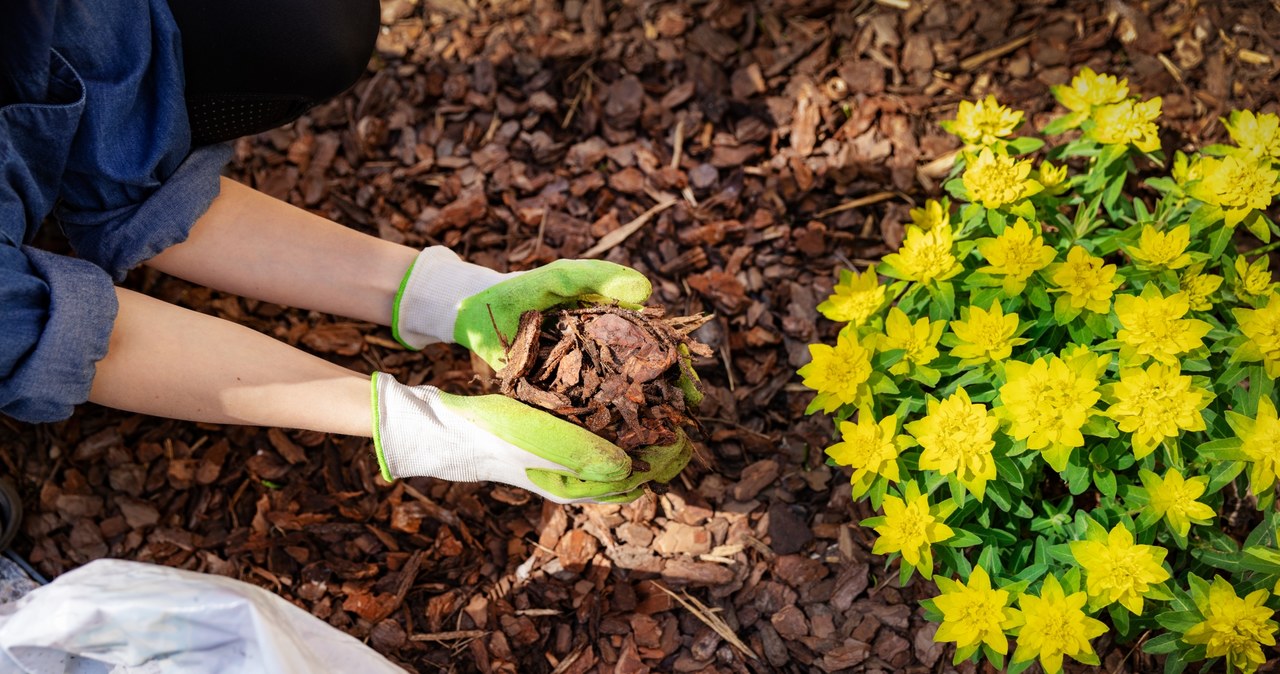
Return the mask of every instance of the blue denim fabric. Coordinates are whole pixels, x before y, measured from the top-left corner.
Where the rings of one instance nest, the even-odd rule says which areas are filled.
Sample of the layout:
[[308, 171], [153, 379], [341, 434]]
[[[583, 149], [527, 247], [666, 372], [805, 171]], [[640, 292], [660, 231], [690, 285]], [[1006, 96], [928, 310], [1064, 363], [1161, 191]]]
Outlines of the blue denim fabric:
[[[64, 418], [88, 396], [96, 364], [105, 354], [117, 306], [111, 279], [122, 279], [127, 270], [186, 237], [190, 228], [218, 193], [219, 172], [229, 156], [230, 148], [218, 146], [190, 152], [179, 34], [164, 0], [0, 0], [0, 115], [0, 411], [22, 421], [51, 421]], [[27, 247], [43, 220], [54, 212], [79, 257], [59, 256]]]

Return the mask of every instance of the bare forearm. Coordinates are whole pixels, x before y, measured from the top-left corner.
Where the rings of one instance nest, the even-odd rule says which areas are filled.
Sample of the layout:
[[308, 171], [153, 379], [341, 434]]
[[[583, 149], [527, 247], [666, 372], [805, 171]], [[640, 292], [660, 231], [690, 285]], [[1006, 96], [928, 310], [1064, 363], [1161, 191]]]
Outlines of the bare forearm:
[[191, 311], [125, 289], [117, 289], [120, 310], [111, 336], [108, 355], [99, 362], [89, 400], [105, 406], [164, 417], [206, 422], [274, 426], [367, 436], [372, 432], [368, 377], [306, 353], [246, 327]]
[[147, 263], [154, 268], [197, 284], [251, 298], [389, 325], [395, 294], [402, 278], [419, 251], [366, 235], [266, 195], [234, 181], [223, 179], [221, 193], [193, 228], [187, 241], [169, 248]]

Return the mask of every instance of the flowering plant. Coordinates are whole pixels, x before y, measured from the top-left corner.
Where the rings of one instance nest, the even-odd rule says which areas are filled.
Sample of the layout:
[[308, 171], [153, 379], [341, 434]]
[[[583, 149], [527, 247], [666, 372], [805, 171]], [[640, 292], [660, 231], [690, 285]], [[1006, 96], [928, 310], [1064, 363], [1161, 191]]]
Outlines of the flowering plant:
[[939, 591], [923, 603], [939, 642], [956, 643], [955, 662], [982, 657], [1018, 673], [1037, 661], [1051, 674], [1068, 658], [1097, 665], [1093, 640], [1109, 632], [1113, 641], [1141, 640], [1145, 652], [1165, 655], [1166, 672], [1181, 672], [1191, 661], [1224, 659], [1229, 670], [1253, 672], [1276, 641], [1280, 580], [1276, 486], [1280, 478], [1280, 430], [1274, 381], [1280, 374], [1280, 293], [1268, 267], [1267, 244], [1280, 228], [1264, 213], [1280, 190], [1280, 118], [1238, 110], [1223, 121], [1234, 143], [1166, 158], [1159, 140], [1160, 100], [1131, 97], [1127, 81], [1085, 69], [1053, 94], [1068, 111], [1036, 135], [1015, 136], [1024, 116], [991, 98], [962, 105], [944, 127], [965, 142], [946, 187], [949, 197], [916, 208], [900, 249], [866, 271], [842, 270], [834, 294], [817, 308], [843, 326], [834, 346], [811, 344], [812, 360], [798, 371], [816, 395], [807, 412], [833, 415], [838, 438], [826, 451], [831, 464], [852, 467], [852, 496], [883, 513], [862, 522], [878, 536], [872, 552], [898, 563], [900, 583], [918, 573]]

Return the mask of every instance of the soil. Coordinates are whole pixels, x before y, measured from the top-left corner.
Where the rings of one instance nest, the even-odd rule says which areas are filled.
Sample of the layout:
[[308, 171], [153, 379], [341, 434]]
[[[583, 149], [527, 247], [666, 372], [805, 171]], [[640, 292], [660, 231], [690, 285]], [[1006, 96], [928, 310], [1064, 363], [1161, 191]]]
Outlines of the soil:
[[[873, 513], [850, 499], [847, 472], [823, 464], [832, 423], [802, 414], [812, 395], [794, 376], [813, 341], [832, 341], [836, 327], [815, 312], [842, 267], [876, 259], [900, 244], [909, 208], [939, 192], [957, 142], [938, 127], [960, 100], [994, 94], [1038, 127], [1057, 114], [1049, 89], [1083, 66], [1129, 78], [1133, 92], [1163, 96], [1162, 143], [1168, 155], [1226, 139], [1220, 120], [1236, 107], [1276, 113], [1280, 70], [1280, 8], [1273, 3], [830, 0], [611, 2], [600, 0], [385, 0], [377, 53], [360, 84], [287, 127], [236, 142], [231, 177], [362, 231], [411, 246], [447, 245], [471, 261], [508, 272], [564, 258], [595, 257], [635, 267], [655, 282], [654, 303], [674, 316], [715, 315], [691, 335], [712, 352], [695, 360], [706, 395], [695, 417], [705, 430], [706, 464], [692, 463], [664, 493], [624, 506], [557, 506], [504, 486], [415, 479], [383, 483], [367, 440], [318, 433], [184, 423], [84, 406], [61, 424], [23, 425], [0, 417], [0, 460], [23, 494], [28, 517], [15, 547], [49, 577], [106, 555], [232, 576], [269, 589], [417, 672], [976, 672], [974, 664], [954, 666], [915, 602], [932, 592], [921, 580], [899, 588], [896, 571], [868, 553], [873, 536], [855, 523]], [[241, 323], [351, 368], [463, 393], [492, 393], [498, 386], [464, 350], [444, 345], [406, 353], [382, 327], [216, 293], [141, 268], [126, 284], [171, 302]], [[1160, 666], [1135, 645], [1096, 641], [1106, 672], [1151, 672]]]

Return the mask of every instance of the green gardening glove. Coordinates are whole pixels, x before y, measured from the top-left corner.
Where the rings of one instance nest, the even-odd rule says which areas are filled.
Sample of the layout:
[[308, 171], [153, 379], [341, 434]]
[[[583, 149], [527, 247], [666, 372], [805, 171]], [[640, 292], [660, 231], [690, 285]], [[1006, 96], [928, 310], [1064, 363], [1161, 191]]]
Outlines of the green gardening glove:
[[504, 274], [463, 261], [447, 248], [437, 246], [424, 249], [405, 275], [393, 309], [392, 331], [397, 340], [408, 348], [419, 349], [429, 343], [442, 342], [463, 344], [496, 370], [504, 364], [505, 352], [501, 339], [515, 336], [521, 314], [528, 310], [541, 310], [583, 299], [619, 302], [638, 306], [648, 298], [652, 289], [650, 282], [636, 270], [609, 262], [596, 260], [560, 260], [530, 271]]
[[372, 380], [374, 419], [374, 442], [383, 476], [388, 480], [411, 476], [427, 476], [456, 481], [494, 481], [521, 487], [560, 503], [624, 503], [641, 496], [646, 481], [669, 482], [690, 461], [692, 445], [682, 432], [674, 445], [641, 448], [636, 456], [648, 465], [632, 474], [632, 459], [618, 447], [583, 428], [502, 395], [466, 397], [449, 394], [431, 386], [407, 387], [385, 373], [374, 373]]

